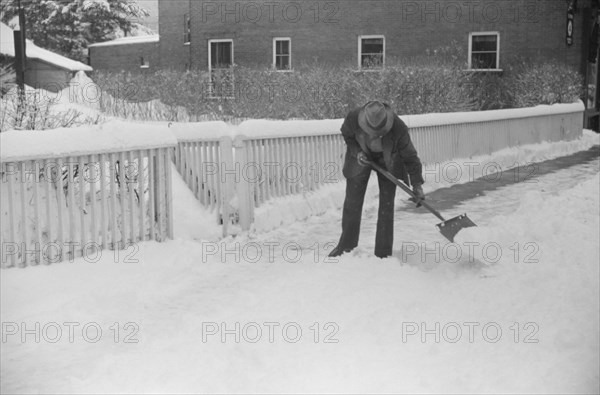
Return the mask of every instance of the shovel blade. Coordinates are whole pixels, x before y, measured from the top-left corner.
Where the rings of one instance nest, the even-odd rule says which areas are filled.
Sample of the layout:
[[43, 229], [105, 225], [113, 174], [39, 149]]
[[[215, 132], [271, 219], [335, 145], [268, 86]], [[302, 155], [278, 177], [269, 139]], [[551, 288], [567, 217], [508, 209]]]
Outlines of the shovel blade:
[[464, 214], [444, 221], [436, 225], [443, 236], [447, 238], [450, 242], [454, 242], [454, 238], [457, 233], [464, 228], [478, 226], [468, 218], [467, 214]]

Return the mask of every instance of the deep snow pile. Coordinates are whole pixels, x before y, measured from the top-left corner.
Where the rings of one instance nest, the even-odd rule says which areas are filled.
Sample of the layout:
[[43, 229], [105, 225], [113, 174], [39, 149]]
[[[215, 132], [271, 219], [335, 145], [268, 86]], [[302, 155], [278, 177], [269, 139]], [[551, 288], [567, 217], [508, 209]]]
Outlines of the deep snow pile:
[[179, 239], [161, 244], [148, 242], [119, 253], [106, 251], [98, 263], [76, 262], [1, 271], [2, 367], [1, 392], [97, 393], [102, 392], [329, 392], [546, 393], [599, 392], [598, 358], [600, 199], [598, 161], [541, 176], [537, 183], [519, 183], [468, 201], [468, 207], [480, 228], [465, 230], [458, 243], [468, 240], [499, 244], [478, 258], [485, 260], [498, 250], [502, 258], [494, 265], [471, 263], [467, 256], [457, 262], [424, 214], [398, 211], [396, 256], [383, 260], [369, 256], [373, 238], [375, 211], [365, 207], [361, 248], [333, 262], [324, 255], [339, 235], [340, 210], [330, 209], [323, 214], [271, 232], [256, 232], [220, 241], [205, 239], [219, 229], [197, 230], [215, 218], [193, 221], [206, 215], [196, 206], [179, 205], [176, 222], [187, 214], [188, 221], [180, 231], [196, 228], [195, 240]]

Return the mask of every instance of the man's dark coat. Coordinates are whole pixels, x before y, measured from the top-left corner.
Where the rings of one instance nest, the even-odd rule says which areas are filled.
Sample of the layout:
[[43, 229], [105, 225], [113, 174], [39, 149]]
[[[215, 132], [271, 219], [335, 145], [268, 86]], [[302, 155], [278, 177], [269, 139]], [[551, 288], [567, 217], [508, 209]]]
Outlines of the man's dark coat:
[[[403, 181], [408, 185], [423, 184], [422, 171], [422, 164], [412, 143], [408, 131], [408, 127], [399, 117], [395, 116], [392, 128], [382, 139], [383, 156], [386, 167], [395, 177]], [[349, 112], [341, 128], [342, 135], [347, 145], [347, 150], [343, 170], [343, 174], [346, 179], [351, 178], [361, 172], [364, 168], [358, 162], [356, 158], [357, 154], [363, 150], [372, 161], [371, 152], [366, 143], [367, 133], [361, 129], [358, 123], [358, 116], [360, 108]]]

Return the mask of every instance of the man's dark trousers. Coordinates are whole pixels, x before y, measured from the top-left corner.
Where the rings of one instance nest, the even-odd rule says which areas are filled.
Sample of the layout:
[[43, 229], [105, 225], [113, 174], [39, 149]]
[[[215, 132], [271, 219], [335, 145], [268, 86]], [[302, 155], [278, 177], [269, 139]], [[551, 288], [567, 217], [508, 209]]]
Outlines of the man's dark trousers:
[[[366, 190], [371, 172], [373, 169], [369, 166], [365, 166], [358, 174], [346, 180], [346, 192], [343, 210], [342, 225], [342, 233], [338, 246], [344, 251], [349, 251], [355, 248], [358, 244], [360, 229], [361, 217]], [[382, 258], [390, 256], [392, 253], [393, 242], [394, 212], [394, 201], [397, 186], [377, 171], [379, 188], [379, 206], [377, 224], [375, 248], [374, 252], [376, 256]], [[385, 164], [381, 155], [377, 155], [374, 159], [381, 166], [385, 168]]]

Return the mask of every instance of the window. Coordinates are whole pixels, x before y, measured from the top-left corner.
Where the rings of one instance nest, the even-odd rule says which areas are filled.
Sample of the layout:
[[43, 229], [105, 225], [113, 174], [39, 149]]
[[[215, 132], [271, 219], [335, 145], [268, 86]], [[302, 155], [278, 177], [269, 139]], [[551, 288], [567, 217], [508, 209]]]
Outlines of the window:
[[140, 68], [149, 68], [150, 66], [149, 60], [148, 59], [144, 57], [140, 57], [140, 64], [141, 62]]
[[184, 44], [190, 44], [191, 40], [191, 19], [189, 15], [190, 14], [185, 14], [184, 17]]
[[478, 70], [499, 70], [499, 33], [495, 32], [482, 32], [478, 33], [470, 33], [469, 38], [469, 69]]
[[273, 69], [280, 71], [291, 71], [292, 68], [291, 63], [291, 38], [273, 38]]
[[230, 69], [233, 65], [233, 40], [229, 39], [223, 40], [209, 40], [209, 70], [222, 69]]
[[358, 46], [359, 45], [358, 53], [359, 55], [358, 63], [359, 61], [359, 69], [382, 69], [385, 63], [385, 36], [359, 36]]
[[209, 87], [209, 97], [233, 97], [234, 92], [233, 67], [234, 63], [233, 40], [229, 39], [208, 40], [208, 67], [210, 76]]

